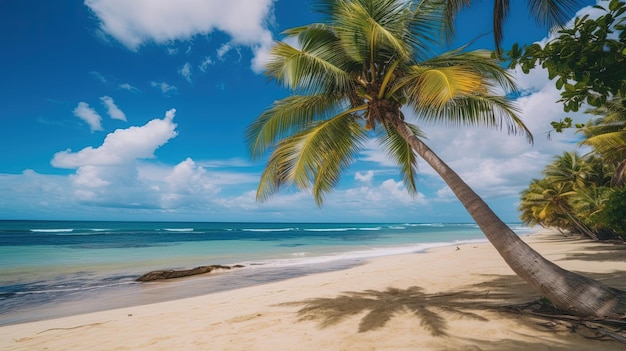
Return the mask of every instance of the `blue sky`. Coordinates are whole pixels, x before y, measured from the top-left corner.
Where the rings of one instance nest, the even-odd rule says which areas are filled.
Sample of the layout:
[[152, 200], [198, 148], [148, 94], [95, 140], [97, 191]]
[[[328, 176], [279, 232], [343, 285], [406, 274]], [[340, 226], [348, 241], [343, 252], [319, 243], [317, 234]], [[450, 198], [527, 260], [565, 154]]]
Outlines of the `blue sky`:
[[[309, 193], [287, 189], [264, 203], [255, 202], [255, 191], [264, 161], [250, 161], [243, 137], [244, 128], [269, 105], [289, 92], [263, 77], [260, 64], [273, 40], [280, 40], [283, 29], [314, 22], [318, 16], [310, 10], [312, 1], [264, 0], [89, 0], [83, 1], [7, 0], [0, 2], [0, 88], [2, 99], [0, 106], [0, 219], [168, 220], [187, 221], [424, 222], [467, 222], [472, 220], [444, 184], [424, 162], [420, 162], [417, 197], [408, 196], [397, 172], [374, 142], [363, 151], [322, 208], [317, 208]], [[504, 132], [422, 125], [429, 138], [429, 145], [465, 179], [505, 221], [517, 221], [518, 195], [554, 156], [575, 147], [575, 136], [566, 134], [545, 138], [550, 122], [568, 116], [584, 121], [589, 117], [562, 113], [558, 93], [544, 71], [536, 70], [530, 75], [514, 72], [523, 93], [517, 102], [537, 142], [529, 146], [522, 137], [509, 136]], [[462, 12], [457, 18], [457, 35], [450, 47], [458, 47], [485, 33], [471, 47], [492, 49], [490, 1], [483, 1]], [[524, 7], [513, 8], [505, 29], [505, 48], [515, 42], [530, 43], [544, 39], [549, 31], [536, 25]]]

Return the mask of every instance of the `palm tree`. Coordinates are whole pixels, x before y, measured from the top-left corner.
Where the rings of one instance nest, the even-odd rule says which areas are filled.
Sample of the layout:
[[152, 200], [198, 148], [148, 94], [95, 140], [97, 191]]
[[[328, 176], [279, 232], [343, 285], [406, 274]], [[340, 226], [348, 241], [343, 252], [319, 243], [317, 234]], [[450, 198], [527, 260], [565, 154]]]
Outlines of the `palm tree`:
[[588, 180], [593, 178], [591, 165], [587, 162], [585, 157], [581, 157], [575, 152], [565, 152], [560, 156], [556, 156], [553, 162], [546, 167], [543, 173], [546, 177], [544, 179], [551, 191], [543, 192], [555, 205], [554, 208], [569, 220], [570, 224], [579, 232], [594, 240], [598, 240], [597, 234], [585, 224], [583, 220], [579, 218], [579, 214], [575, 209], [573, 205], [573, 201], [582, 196], [591, 184]]
[[438, 1], [370, 0], [326, 0], [320, 2], [319, 10], [328, 17], [326, 21], [286, 30], [285, 34], [299, 43], [295, 47], [282, 41], [274, 44], [265, 74], [293, 91], [293, 95], [276, 102], [259, 116], [249, 127], [246, 133], [252, 156], [258, 158], [271, 151], [257, 191], [257, 199], [264, 200], [288, 184], [311, 190], [316, 202], [321, 206], [324, 197], [338, 183], [341, 172], [351, 164], [366, 138], [379, 128], [381, 142], [398, 165], [408, 190], [416, 193], [414, 179], [418, 155], [437, 171], [472, 216], [488, 239], [514, 271], [558, 307], [580, 315], [620, 317], [626, 310], [626, 293], [605, 286], [596, 281], [565, 270], [545, 259], [518, 237], [460, 177], [423, 142], [419, 128], [405, 120], [403, 107], [410, 110], [420, 119], [456, 125], [486, 126], [498, 128], [506, 127], [510, 133], [521, 133], [531, 141], [533, 137], [516, 114], [514, 106], [504, 97], [495, 94], [496, 89], [512, 90], [515, 84], [508, 75], [486, 51], [465, 52], [458, 50], [431, 57], [429, 47], [441, 33], [445, 10]]
[[551, 182], [558, 183], [565, 183], [572, 190], [584, 188], [592, 176], [592, 170], [590, 164], [587, 163], [585, 157], [580, 156], [577, 152], [563, 152], [563, 154], [559, 156], [555, 156], [554, 160], [551, 164], [547, 165], [543, 173]]
[[616, 97], [599, 107], [588, 112], [597, 115], [602, 115], [602, 117], [586, 125], [582, 130], [586, 138], [580, 143], [583, 145], [591, 146], [596, 154], [600, 155], [605, 162], [615, 168], [612, 179], [612, 185], [618, 187], [626, 185], [626, 100]]
[[549, 182], [545, 179], [534, 179], [529, 185], [529, 187], [521, 192], [520, 203], [518, 209], [521, 213], [520, 218], [524, 224], [532, 226], [539, 225], [548, 228], [555, 228], [560, 231], [571, 231], [576, 229], [568, 218], [568, 214], [570, 209], [565, 199], [565, 194], [572, 193], [561, 184]]
[[579, 205], [578, 208], [582, 209], [586, 191], [590, 185], [586, 179], [591, 177], [591, 167], [576, 152], [564, 152], [563, 155], [555, 157], [555, 160], [544, 169], [543, 173], [545, 177], [540, 180], [533, 180], [527, 189], [522, 191], [519, 209], [522, 213], [521, 219], [526, 224], [532, 225], [539, 224], [549, 227], [557, 227], [561, 229], [574, 231], [583, 234], [591, 239], [598, 240], [596, 233], [585, 224], [574, 207], [575, 202]]

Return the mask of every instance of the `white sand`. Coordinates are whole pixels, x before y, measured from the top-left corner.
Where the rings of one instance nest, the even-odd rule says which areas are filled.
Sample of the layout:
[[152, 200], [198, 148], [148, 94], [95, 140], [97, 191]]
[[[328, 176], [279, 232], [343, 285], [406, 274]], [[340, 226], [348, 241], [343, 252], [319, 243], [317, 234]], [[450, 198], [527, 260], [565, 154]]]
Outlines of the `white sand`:
[[[625, 350], [624, 345], [616, 342], [587, 339], [563, 328], [549, 329], [539, 324], [541, 320], [505, 312], [491, 307], [531, 301], [539, 297], [516, 277], [492, 247], [486, 243], [437, 248], [426, 253], [378, 258], [358, 267], [176, 301], [99, 312], [51, 320], [0, 327], [0, 350], [298, 350], [574, 350]], [[541, 233], [525, 239], [540, 253], [567, 269], [585, 272], [615, 287], [626, 289], [626, 262], [623, 248], [574, 238], [564, 238], [554, 233]]]

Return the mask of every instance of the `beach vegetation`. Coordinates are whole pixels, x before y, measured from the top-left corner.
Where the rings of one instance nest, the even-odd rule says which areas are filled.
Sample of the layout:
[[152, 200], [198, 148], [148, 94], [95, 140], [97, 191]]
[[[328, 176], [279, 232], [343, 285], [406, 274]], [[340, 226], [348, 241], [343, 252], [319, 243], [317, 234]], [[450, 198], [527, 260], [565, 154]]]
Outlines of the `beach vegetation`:
[[511, 134], [523, 135], [532, 143], [532, 136], [518, 115], [515, 105], [506, 95], [516, 89], [512, 78], [488, 50], [468, 51], [464, 47], [437, 55], [432, 54], [434, 47], [452, 34], [452, 25], [441, 0], [410, 1], [392, 0], [323, 0], [315, 7], [325, 18], [320, 22], [289, 29], [284, 32], [286, 39], [274, 44], [265, 67], [266, 76], [290, 90], [292, 95], [274, 102], [247, 129], [246, 136], [252, 158], [268, 157], [257, 191], [257, 199], [262, 201], [286, 187], [309, 190], [320, 207], [326, 195], [338, 185], [341, 173], [353, 163], [368, 137], [376, 139], [396, 164], [407, 190], [415, 195], [418, 156], [430, 165], [443, 179], [512, 270], [560, 309], [582, 316], [620, 318], [626, 313], [626, 293], [576, 273], [565, 270], [546, 259], [530, 247], [494, 213], [484, 200], [469, 187], [427, 144], [418, 123], [439, 123], [459, 127], [480, 127], [505, 129]]
[[545, 68], [550, 79], [555, 79], [556, 88], [561, 89], [561, 101], [565, 111], [577, 111], [582, 105], [591, 106], [584, 112], [597, 117], [585, 123], [576, 123], [570, 117], [552, 123], [553, 130], [559, 133], [573, 127], [581, 137], [579, 146], [591, 151], [581, 157], [575, 152], [565, 153], [544, 169], [544, 179], [536, 179], [522, 192], [520, 205], [521, 219], [525, 222], [582, 234], [593, 239], [625, 239], [622, 219], [626, 210], [626, 204], [621, 200], [626, 181], [626, 34], [623, 30], [626, 26], [626, 2], [617, 0], [611, 0], [606, 8], [596, 5], [604, 14], [595, 19], [586, 15], [575, 19], [571, 28], [559, 30], [557, 37], [543, 45], [538, 43], [522, 48], [515, 44], [507, 54], [511, 60], [510, 67], [520, 67], [526, 73], [538, 66]]
[[561, 99], [565, 112], [576, 111], [585, 103], [593, 107], [601, 107], [613, 98], [620, 98], [623, 103], [626, 96], [626, 34], [623, 30], [626, 25], [626, 3], [622, 0], [611, 0], [606, 8], [599, 5], [593, 6], [605, 13], [597, 18], [592, 18], [588, 14], [575, 19], [572, 26], [558, 30], [557, 37], [544, 44], [536, 43], [526, 46], [515, 45], [505, 54], [511, 68], [519, 67], [526, 73], [539, 66], [547, 70], [549, 78], [554, 81], [557, 89], [561, 91]]
[[544, 178], [532, 180], [528, 187], [522, 191], [519, 205], [520, 217], [525, 224], [556, 228], [565, 233], [579, 233], [593, 240], [616, 238], [617, 234], [613, 232], [605, 225], [602, 214], [606, 206], [606, 201], [615, 190], [609, 186], [611, 178], [606, 166], [601, 159], [592, 154], [581, 156], [575, 152], [563, 152], [563, 155], [555, 157], [554, 162], [546, 166], [543, 171]]

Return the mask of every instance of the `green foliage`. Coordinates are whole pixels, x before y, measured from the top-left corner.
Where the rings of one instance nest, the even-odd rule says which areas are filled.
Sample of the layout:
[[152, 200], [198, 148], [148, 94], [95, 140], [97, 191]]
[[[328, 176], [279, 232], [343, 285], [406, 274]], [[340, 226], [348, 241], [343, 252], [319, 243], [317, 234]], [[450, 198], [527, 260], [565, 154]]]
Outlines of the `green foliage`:
[[626, 182], [626, 100], [615, 98], [600, 107], [589, 111], [590, 114], [603, 116], [588, 123], [585, 127], [580, 130], [586, 138], [580, 144], [592, 147], [595, 153], [604, 159], [606, 163], [614, 167], [612, 179], [613, 186], [623, 186]]
[[560, 156], [556, 157], [552, 163], [546, 166], [543, 172], [544, 178], [540, 179], [535, 179], [530, 183], [529, 187], [521, 192], [521, 198], [519, 209], [521, 213], [520, 217], [524, 223], [532, 225], [538, 224], [547, 227], [554, 227], [583, 234], [593, 239], [610, 237], [616, 235], [606, 224], [606, 218], [599, 216], [605, 208], [605, 204], [614, 189], [607, 187], [608, 182], [602, 159], [592, 154], [581, 156], [574, 152], [565, 152]]
[[510, 61], [510, 68], [520, 67], [525, 74], [538, 65], [548, 70], [549, 78], [554, 79], [556, 88], [560, 90], [565, 112], [576, 111], [585, 102], [592, 106], [602, 106], [613, 96], [626, 97], [626, 35], [623, 30], [626, 26], [624, 14], [626, 10], [626, 3], [619, 0], [612, 0], [607, 9], [597, 5], [596, 7], [605, 11], [605, 14], [594, 20], [587, 15], [575, 19], [573, 27], [560, 30], [557, 38], [549, 42], [543, 47], [537, 43], [521, 48], [516, 43], [506, 55]]
[[604, 209], [596, 216], [598, 221], [604, 224], [604, 226], [623, 239], [626, 239], [626, 189], [615, 189], [606, 200], [604, 204]]

